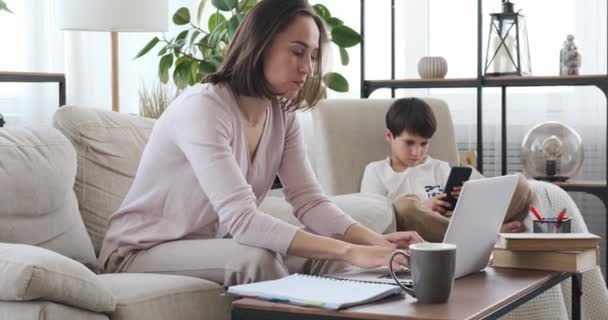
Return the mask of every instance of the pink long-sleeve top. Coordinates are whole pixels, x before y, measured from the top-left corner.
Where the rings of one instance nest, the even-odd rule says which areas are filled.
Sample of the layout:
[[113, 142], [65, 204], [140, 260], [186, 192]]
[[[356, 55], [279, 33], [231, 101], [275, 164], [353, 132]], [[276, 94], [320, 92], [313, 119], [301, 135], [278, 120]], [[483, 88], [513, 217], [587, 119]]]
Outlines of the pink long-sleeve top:
[[271, 187], [276, 175], [280, 177], [287, 201], [293, 206], [295, 216], [314, 233], [327, 236], [344, 233], [354, 221], [326, 198], [315, 178], [307, 158], [300, 128], [294, 112], [283, 111], [277, 102], [268, 108], [263, 132], [254, 159], [250, 161], [247, 141], [237, 101], [231, 90], [225, 85], [199, 84], [184, 91], [156, 122], [143, 154], [133, 183], [121, 206], [111, 217], [99, 258], [101, 267], [116, 249], [121, 256], [165, 242], [176, 240], [218, 238], [230, 236], [240, 243], [269, 249], [282, 254], [286, 253], [298, 228], [257, 209]]

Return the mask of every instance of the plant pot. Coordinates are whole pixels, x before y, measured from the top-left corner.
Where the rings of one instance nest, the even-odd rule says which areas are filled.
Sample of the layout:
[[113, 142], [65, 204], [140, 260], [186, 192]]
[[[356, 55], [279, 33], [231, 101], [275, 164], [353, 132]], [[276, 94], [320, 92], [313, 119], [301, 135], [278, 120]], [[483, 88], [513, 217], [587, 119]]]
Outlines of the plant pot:
[[447, 73], [448, 69], [447, 63], [446, 59], [440, 56], [427, 56], [421, 58], [418, 63], [418, 73], [422, 79], [441, 79], [445, 77]]

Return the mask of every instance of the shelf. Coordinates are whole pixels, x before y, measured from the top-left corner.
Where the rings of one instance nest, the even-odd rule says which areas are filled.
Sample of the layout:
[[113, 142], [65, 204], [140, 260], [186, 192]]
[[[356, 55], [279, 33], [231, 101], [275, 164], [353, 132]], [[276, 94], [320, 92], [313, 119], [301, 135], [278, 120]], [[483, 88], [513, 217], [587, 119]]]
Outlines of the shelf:
[[363, 81], [366, 92], [370, 93], [377, 89], [383, 88], [400, 89], [427, 88], [447, 88], [488, 87], [517, 86], [599, 86], [608, 87], [608, 75], [584, 75], [580, 76], [525, 76], [483, 77], [481, 80], [476, 78], [460, 78], [436, 79], [432, 80], [424, 79], [381, 80], [367, 80]]
[[58, 103], [60, 107], [66, 104], [66, 79], [64, 74], [60, 73], [44, 73], [26, 72], [4, 71], [0, 71], [0, 82], [24, 82], [28, 83], [47, 82], [54, 82], [58, 83]]
[[606, 190], [608, 186], [606, 181], [602, 181], [578, 180], [569, 180], [565, 182], [554, 182], [554, 184], [558, 186], [567, 191], [578, 192], [584, 192], [592, 194], [596, 196], [606, 204]]
[[0, 81], [3, 82], [65, 82], [65, 75], [61, 73], [44, 73], [26, 72], [4, 71], [0, 71]]
[[435, 79], [431, 80], [423, 79], [388, 80], [365, 80], [364, 85], [370, 93], [375, 90], [381, 88], [393, 88], [397, 89], [402, 88], [427, 88], [431, 87], [436, 88], [446, 88], [469, 87], [476, 87], [480, 85], [480, 81], [476, 78], [455, 78], [449, 79]]
[[596, 86], [601, 83], [605, 86], [608, 82], [608, 75], [583, 75], [579, 76], [524, 76], [484, 77], [481, 84], [486, 87], [490, 87], [494, 86], [498, 87], [503, 86]]
[[603, 188], [607, 187], [606, 181], [602, 181], [594, 180], [595, 181], [587, 180], [567, 180], [569, 181], [561, 182], [555, 182], [553, 183], [561, 187], [582, 188]]

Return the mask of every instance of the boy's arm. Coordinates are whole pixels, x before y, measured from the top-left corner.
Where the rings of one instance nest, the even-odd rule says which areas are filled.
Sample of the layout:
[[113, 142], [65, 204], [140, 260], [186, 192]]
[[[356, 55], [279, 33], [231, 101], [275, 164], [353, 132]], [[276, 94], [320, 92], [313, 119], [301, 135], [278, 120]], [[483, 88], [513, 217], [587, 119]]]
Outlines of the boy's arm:
[[372, 193], [381, 195], [387, 197], [388, 191], [380, 179], [376, 171], [371, 164], [366, 167], [363, 176], [361, 184], [360, 192], [365, 193]]

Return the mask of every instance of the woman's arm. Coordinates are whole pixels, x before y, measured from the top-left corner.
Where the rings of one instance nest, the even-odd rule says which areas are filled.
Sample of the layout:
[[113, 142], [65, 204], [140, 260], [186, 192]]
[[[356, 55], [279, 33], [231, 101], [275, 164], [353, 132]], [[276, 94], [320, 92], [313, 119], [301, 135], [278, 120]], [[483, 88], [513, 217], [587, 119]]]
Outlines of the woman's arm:
[[293, 206], [293, 211], [296, 218], [315, 234], [332, 237], [336, 235], [343, 236], [346, 231], [355, 221], [331, 202], [323, 192], [308, 161], [304, 143], [299, 124], [294, 112], [284, 112], [285, 131], [284, 146], [279, 169], [279, 175], [287, 201]]
[[333, 260], [341, 260], [360, 267], [372, 268], [387, 265], [391, 255], [394, 251], [393, 246], [367, 246], [354, 244], [333, 238], [316, 235], [302, 230], [297, 230], [287, 254], [292, 255], [313, 258]]

